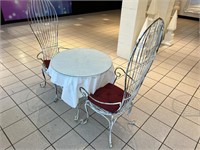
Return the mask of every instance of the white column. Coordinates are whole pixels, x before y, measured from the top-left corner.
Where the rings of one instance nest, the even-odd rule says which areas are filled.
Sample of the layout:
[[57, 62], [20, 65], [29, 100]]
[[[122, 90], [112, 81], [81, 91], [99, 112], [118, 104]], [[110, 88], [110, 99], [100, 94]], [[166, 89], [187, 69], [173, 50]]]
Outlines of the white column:
[[146, 16], [146, 12], [147, 8], [148, 0], [123, 0], [122, 6], [121, 17], [119, 35], [118, 40], [117, 55], [126, 59], [129, 59], [131, 53], [136, 40], [145, 21]]
[[166, 31], [168, 26], [171, 18], [173, 7], [174, 9], [175, 0], [157, 0], [158, 4], [158, 8], [159, 16], [164, 20], [165, 26], [165, 33]]

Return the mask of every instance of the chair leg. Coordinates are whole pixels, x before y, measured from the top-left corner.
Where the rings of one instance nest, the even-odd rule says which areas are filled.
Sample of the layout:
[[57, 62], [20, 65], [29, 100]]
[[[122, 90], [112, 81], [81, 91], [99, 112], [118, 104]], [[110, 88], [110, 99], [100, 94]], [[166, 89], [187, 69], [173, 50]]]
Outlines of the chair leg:
[[40, 87], [44, 88], [46, 85], [46, 78], [43, 68], [42, 70], [42, 74], [44, 79], [44, 83], [40, 83]]
[[74, 118], [75, 121], [78, 121], [79, 117], [80, 108], [80, 104], [79, 102], [76, 108], [76, 114]]
[[109, 122], [109, 147], [112, 148], [112, 130], [113, 126], [117, 119], [118, 118], [114, 118], [113, 116], [111, 116], [111, 120]]
[[88, 121], [89, 115], [87, 107], [88, 103], [87, 99], [84, 106], [85, 106], [86, 116], [86, 118], [79, 121], [81, 121], [81, 124], [86, 124]]

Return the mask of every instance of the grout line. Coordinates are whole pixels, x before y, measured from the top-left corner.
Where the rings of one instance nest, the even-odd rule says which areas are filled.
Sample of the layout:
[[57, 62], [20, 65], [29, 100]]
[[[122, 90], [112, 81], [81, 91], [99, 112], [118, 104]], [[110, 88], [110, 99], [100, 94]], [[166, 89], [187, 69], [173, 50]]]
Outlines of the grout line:
[[[7, 135], [1, 126], [0, 127], [1, 129], [4, 134], [11, 145], [14, 149], [15, 150], [15, 149], [12, 143]], [[9, 145], [8, 149], [10, 147]], [[7, 148], [6, 147], [6, 149], [7, 149]]]

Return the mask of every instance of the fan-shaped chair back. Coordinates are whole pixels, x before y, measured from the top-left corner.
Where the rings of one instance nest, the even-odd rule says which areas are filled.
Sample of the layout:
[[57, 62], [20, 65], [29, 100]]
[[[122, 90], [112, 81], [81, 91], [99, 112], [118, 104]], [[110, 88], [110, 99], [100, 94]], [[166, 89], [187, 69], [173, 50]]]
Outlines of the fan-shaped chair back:
[[43, 61], [48, 60], [50, 60], [58, 51], [58, 19], [56, 11], [54, 7], [50, 1], [48, 0], [30, 0], [28, 3], [27, 10], [27, 14], [30, 26], [33, 32], [39, 43], [42, 50], [43, 56]]
[[164, 23], [162, 19], [158, 19], [153, 23], [151, 24], [138, 41], [134, 48], [131, 56], [128, 63], [125, 76], [124, 94], [123, 99], [121, 106], [122, 107], [129, 104], [132, 100], [137, 94], [149, 69], [151, 66], [154, 59], [156, 55], [156, 53], [161, 43], [163, 34]]

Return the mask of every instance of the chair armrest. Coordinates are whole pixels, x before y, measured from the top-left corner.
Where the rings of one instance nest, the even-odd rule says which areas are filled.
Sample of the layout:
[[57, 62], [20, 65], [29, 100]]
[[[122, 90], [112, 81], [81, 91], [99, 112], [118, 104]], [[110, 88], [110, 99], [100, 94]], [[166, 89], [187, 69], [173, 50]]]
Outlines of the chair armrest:
[[100, 104], [107, 105], [121, 105], [121, 102], [110, 103], [102, 102], [98, 100], [93, 98], [94, 97], [89, 96], [92, 100]]
[[44, 53], [42, 51], [38, 53], [36, 57], [37, 57], [37, 59], [42, 61], [43, 63], [43, 59], [39, 56]]
[[124, 74], [128, 77], [133, 80], [133, 78], [128, 75], [123, 68], [119, 67], [117, 67], [114, 72], [116, 77], [115, 78], [113, 85], [115, 83], [118, 78], [122, 76], [122, 75], [119, 71], [120, 69], [123, 73]]
[[79, 88], [80, 91], [84, 97], [88, 97], [88, 96], [94, 101], [100, 104], [107, 105], [121, 105], [121, 102], [112, 103], [108, 103], [102, 102], [96, 99], [89, 95], [91, 94], [87, 93], [89, 92], [87, 91], [82, 87]]
[[60, 47], [58, 47], [58, 52], [60, 52], [60, 49], [66, 49], [70, 50], [70, 48]]
[[89, 94], [85, 88], [81, 87], [80, 86], [79, 90], [84, 97], [88, 97], [89, 95]]

